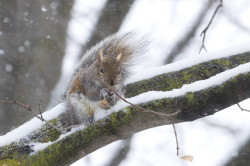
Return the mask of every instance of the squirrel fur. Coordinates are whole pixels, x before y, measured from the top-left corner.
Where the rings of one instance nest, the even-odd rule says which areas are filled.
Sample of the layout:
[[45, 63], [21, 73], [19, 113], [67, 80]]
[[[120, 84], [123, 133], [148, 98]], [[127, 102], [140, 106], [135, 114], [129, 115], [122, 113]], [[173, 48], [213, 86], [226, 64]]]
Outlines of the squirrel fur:
[[130, 70], [131, 66], [137, 62], [138, 56], [142, 55], [142, 51], [144, 51], [147, 43], [144, 39], [140, 38], [133, 33], [128, 33], [124, 34], [115, 34], [108, 37], [93, 47], [88, 51], [82, 57], [76, 66], [75, 72], [72, 77], [68, 88], [66, 94], [67, 107], [69, 111], [70, 119], [70, 124], [73, 125], [84, 123], [92, 123], [94, 120], [94, 113], [97, 108], [102, 108], [107, 109], [116, 104], [119, 99], [113, 91], [115, 91], [121, 96], [124, 92], [124, 80], [131, 74]]

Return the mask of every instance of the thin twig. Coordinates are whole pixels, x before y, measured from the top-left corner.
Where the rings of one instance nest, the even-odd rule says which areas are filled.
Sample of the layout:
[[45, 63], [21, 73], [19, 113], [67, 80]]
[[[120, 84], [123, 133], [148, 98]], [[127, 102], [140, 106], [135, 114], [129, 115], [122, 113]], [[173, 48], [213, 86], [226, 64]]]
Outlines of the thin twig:
[[242, 110], [240, 111], [245, 111], [250, 112], [250, 110], [245, 109], [241, 107], [239, 103], [237, 103], [238, 107]]
[[111, 91], [112, 91], [121, 99], [125, 102], [137, 108], [138, 108], [144, 112], [147, 112], [159, 115], [166, 116], [173, 116], [177, 115], [180, 111], [178, 111], [174, 113], [170, 114], [166, 114], [162, 113], [149, 110], [148, 110], [144, 108], [134, 104], [128, 101], [122, 97], [115, 91], [111, 89]]
[[208, 12], [211, 8], [215, 2], [214, 0], [207, 0], [209, 1], [205, 4], [203, 6], [193, 23], [188, 29], [185, 34], [184, 33], [174, 46], [171, 50], [166, 57], [164, 64], [167, 64], [172, 63], [176, 56], [185, 51], [185, 49], [189, 47], [189, 44], [193, 39], [195, 35], [199, 29], [201, 24], [202, 24], [204, 19], [207, 15]]
[[176, 143], [177, 156], [179, 156], [179, 148], [180, 150], [178, 141], [177, 132], [175, 126], [175, 124], [172, 124], [174, 132]]
[[207, 31], [209, 28], [216, 15], [218, 11], [222, 6], [223, 4], [223, 0], [220, 0], [220, 2], [218, 6], [216, 8], [208, 24], [201, 33], [201, 34], [199, 35], [203, 37], [202, 42], [202, 44], [200, 48], [199, 53], [200, 53], [203, 48], [206, 52], [207, 51], [205, 47], [205, 40]]
[[43, 120], [44, 119], [42, 113], [41, 102], [42, 102], [41, 100], [38, 104], [40, 116]]
[[[46, 122], [49, 126], [55, 129], [59, 132], [61, 133], [65, 133], [64, 130], [61, 129], [57, 127], [57, 126], [43, 118], [42, 116], [38, 116], [32, 109], [30, 105], [27, 105], [17, 101], [5, 100], [0, 100], [0, 103], [3, 103], [16, 104], [24, 108], [33, 114], [34, 116], [42, 121]], [[40, 105], [39, 108], [39, 109], [41, 115]]]
[[[177, 112], [176, 112], [172, 114], [166, 114], [162, 113], [149, 110], [146, 109], [142, 107], [136, 105], [128, 101], [122, 97], [115, 91], [111, 89], [111, 91], [112, 91], [121, 99], [125, 102], [137, 108], [138, 108], [144, 112], [147, 112], [159, 115], [167, 116], [169, 117], [177, 115], [180, 111], [179, 109]], [[179, 149], [180, 149], [179, 147], [177, 134], [176, 129], [174, 124], [171, 125], [173, 125], [174, 133], [176, 141], [176, 146], [177, 146], [176, 148], [177, 152], [177, 156], [179, 156]]]

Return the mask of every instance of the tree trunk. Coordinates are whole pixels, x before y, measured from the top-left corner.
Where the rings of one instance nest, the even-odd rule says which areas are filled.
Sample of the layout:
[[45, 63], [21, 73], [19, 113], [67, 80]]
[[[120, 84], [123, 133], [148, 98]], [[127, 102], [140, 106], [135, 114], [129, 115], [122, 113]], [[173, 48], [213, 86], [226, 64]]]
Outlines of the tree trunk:
[[93, 31], [90, 38], [87, 43], [83, 46], [80, 55], [81, 55], [86, 52], [86, 50], [91, 48], [91, 46], [92, 46], [99, 42], [108, 36], [113, 34], [117, 32], [118, 31], [131, 7], [134, 2], [134, 0], [119, 1], [120, 0], [108, 0], [101, 12], [101, 14]]
[[[0, 99], [5, 99], [14, 100], [18, 99], [26, 103], [31, 103], [32, 107], [36, 106], [41, 99], [43, 107], [46, 107], [50, 99], [50, 92], [59, 79], [62, 61], [65, 49], [66, 42], [66, 32], [73, 1], [61, 0], [57, 0], [53, 1], [49, 0], [39, 1], [28, 0], [24, 1], [16, 0], [3, 0], [0, 4], [0, 73], [1, 77], [0, 82]], [[0, 127], [1, 125], [0, 135], [19, 125], [31, 117], [29, 113], [19, 111], [16, 106], [10, 105], [0, 105]]]
[[249, 165], [250, 161], [250, 138], [246, 143], [242, 145], [240, 149], [236, 154], [236, 156], [234, 156], [223, 166], [245, 166]]

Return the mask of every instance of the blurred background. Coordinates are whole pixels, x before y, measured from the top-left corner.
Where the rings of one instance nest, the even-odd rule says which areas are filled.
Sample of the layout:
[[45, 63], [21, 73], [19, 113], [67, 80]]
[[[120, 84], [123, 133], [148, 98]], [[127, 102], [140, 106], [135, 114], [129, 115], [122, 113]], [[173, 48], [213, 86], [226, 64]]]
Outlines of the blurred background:
[[[116, 32], [136, 31], [148, 37], [152, 42], [149, 50], [146, 55], [146, 61], [140, 64], [139, 69], [148, 68], [164, 65], [198, 54], [202, 43], [201, 33], [208, 23], [220, 1], [216, 0], [130, 0], [123, 1], [115, 0], [45, 0], [41, 1], [25, 0], [0, 0], [0, 99], [9, 100], [17, 100], [31, 105], [34, 109], [38, 108], [38, 104], [42, 103], [43, 110], [47, 110], [61, 101], [61, 97], [66, 88], [68, 80], [72, 74], [74, 66], [83, 53], [93, 45], [107, 36]], [[171, 125], [149, 129], [133, 135], [125, 140], [118, 141], [96, 151], [71, 165], [74, 166], [156, 166], [170, 165], [179, 166], [187, 165], [198, 166], [247, 166], [250, 162], [250, 113], [241, 111], [237, 106], [233, 106], [211, 116], [194, 121], [176, 125], [180, 148], [180, 156], [191, 154], [194, 158], [193, 162], [184, 161], [176, 156], [176, 147], [174, 133]], [[224, 49], [250, 41], [250, 0], [223, 0], [223, 6], [219, 10], [206, 35], [205, 45], [208, 52]], [[33, 117], [30, 113], [13, 105], [0, 104], [0, 136], [5, 134]], [[243, 108], [250, 109], [250, 100], [240, 103]]]

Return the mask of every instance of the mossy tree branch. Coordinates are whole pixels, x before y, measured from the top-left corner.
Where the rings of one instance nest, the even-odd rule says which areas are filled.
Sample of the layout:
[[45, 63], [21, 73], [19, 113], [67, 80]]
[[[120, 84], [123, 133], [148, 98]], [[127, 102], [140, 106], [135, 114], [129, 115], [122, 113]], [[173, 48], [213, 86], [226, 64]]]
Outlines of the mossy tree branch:
[[[234, 77], [220, 85], [210, 87], [206, 89], [195, 92], [186, 93], [185, 95], [172, 98], [166, 98], [141, 104], [142, 107], [151, 110], [168, 114], [180, 112], [170, 117], [147, 113], [141, 111], [136, 108], [128, 107], [123, 111], [113, 113], [107, 118], [98, 122], [94, 125], [90, 126], [85, 129], [76, 132], [56, 142], [35, 154], [30, 154], [34, 151], [31, 143], [36, 142], [45, 143], [50, 141], [52, 142], [58, 139], [60, 134], [52, 128], [46, 125], [39, 130], [35, 132], [18, 142], [13, 143], [0, 148], [0, 165], [23, 165], [36, 166], [41, 165], [46, 166], [67, 165], [88, 154], [114, 141], [126, 138], [135, 133], [146, 129], [158, 126], [195, 120], [212, 114], [250, 97], [250, 73], [244, 73]], [[206, 62], [178, 71], [157, 76], [150, 79], [141, 81], [131, 84], [126, 87], [127, 92], [125, 96], [130, 97], [151, 90], [156, 90], [167, 91], [181, 87], [185, 84], [188, 84], [198, 80], [204, 80], [224, 71], [245, 63], [250, 62], [250, 52], [238, 55], [234, 55], [226, 58], [222, 58]], [[57, 118], [51, 121], [56, 124]]]

